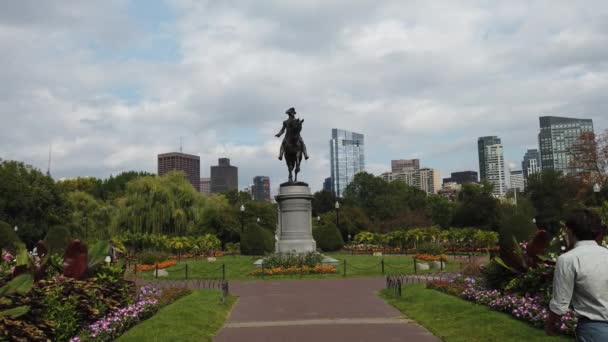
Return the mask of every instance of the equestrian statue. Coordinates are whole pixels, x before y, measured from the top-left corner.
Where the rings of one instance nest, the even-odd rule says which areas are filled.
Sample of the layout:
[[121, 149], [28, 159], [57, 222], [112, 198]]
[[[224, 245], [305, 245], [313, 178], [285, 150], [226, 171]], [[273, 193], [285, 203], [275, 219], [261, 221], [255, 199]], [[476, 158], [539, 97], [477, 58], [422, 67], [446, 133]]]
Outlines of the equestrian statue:
[[[305, 145], [300, 135], [302, 128], [303, 119], [295, 119], [296, 112], [294, 108], [289, 108], [285, 113], [290, 117], [282, 123], [283, 125], [276, 137], [280, 137], [285, 133], [281, 146], [278, 159], [282, 160], [284, 155], [289, 174], [289, 184], [297, 183], [297, 176], [300, 170], [300, 164], [303, 156], [307, 161], [309, 158]], [[295, 178], [294, 180], [293, 173], [295, 169]]]

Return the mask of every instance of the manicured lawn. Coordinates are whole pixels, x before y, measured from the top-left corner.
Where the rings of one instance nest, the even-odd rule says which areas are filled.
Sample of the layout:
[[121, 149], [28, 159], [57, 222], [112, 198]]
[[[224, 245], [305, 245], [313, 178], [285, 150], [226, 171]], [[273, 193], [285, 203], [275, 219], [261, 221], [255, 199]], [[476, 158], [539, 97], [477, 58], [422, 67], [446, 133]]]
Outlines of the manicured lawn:
[[163, 308], [151, 318], [132, 328], [117, 340], [123, 342], [134, 341], [211, 341], [217, 332], [222, 326], [231, 308], [235, 301], [235, 297], [230, 297], [226, 304], [220, 303], [221, 295], [219, 291], [211, 290], [199, 290]]
[[534, 327], [524, 322], [517, 320], [506, 314], [491, 310], [487, 307], [468, 302], [459, 298], [433, 290], [425, 289], [422, 284], [404, 286], [403, 291], [403, 297], [397, 298], [387, 292], [382, 292], [381, 296], [389, 303], [405, 314], [408, 318], [413, 319], [430, 331], [436, 336], [447, 342], [470, 342], [474, 341], [485, 342], [494, 341], [499, 342], [542, 341], [552, 342], [565, 341], [572, 341], [572, 338], [546, 336], [543, 330]]
[[[227, 280], [249, 280], [262, 278], [249, 275], [254, 268], [253, 263], [262, 257], [255, 257], [238, 255], [218, 257], [216, 262], [211, 263], [204, 259], [193, 259], [183, 260], [175, 266], [167, 269], [169, 276], [158, 278], [171, 280], [186, 279], [186, 263], [188, 266], [188, 279], [222, 279], [222, 265], [225, 265], [225, 275]], [[369, 255], [351, 255], [347, 253], [328, 253], [326, 254], [340, 261], [336, 274], [324, 275], [305, 275], [306, 278], [331, 278], [342, 277], [344, 273], [344, 260], [346, 260], [346, 276], [351, 277], [383, 276], [381, 262], [384, 257], [376, 257]], [[414, 274], [414, 269], [412, 256], [384, 256], [385, 274]], [[458, 271], [460, 267], [459, 262], [449, 259], [445, 271], [450, 272]], [[264, 279], [298, 279], [300, 276], [272, 276]], [[143, 273], [143, 278], [149, 280], [154, 279], [153, 271]], [[417, 272], [420, 274], [436, 272], [439, 270], [430, 270]]]

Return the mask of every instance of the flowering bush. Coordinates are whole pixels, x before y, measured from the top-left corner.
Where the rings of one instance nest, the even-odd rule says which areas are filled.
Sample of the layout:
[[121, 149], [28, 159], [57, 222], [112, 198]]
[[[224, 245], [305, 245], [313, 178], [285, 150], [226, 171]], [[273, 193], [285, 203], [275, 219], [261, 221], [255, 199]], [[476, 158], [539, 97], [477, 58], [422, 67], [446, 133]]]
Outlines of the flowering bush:
[[162, 269], [174, 266], [177, 264], [177, 260], [169, 260], [161, 262], [150, 265], [145, 265], [147, 264], [141, 265], [136, 265], [135, 268], [137, 272], [155, 270], [158, 266], [158, 269]]
[[311, 268], [321, 264], [323, 260], [323, 255], [317, 252], [310, 252], [305, 254], [291, 253], [276, 253], [271, 255], [264, 259], [264, 266], [267, 268], [285, 268], [306, 266]]
[[9, 252], [4, 250], [1, 250], [0, 257], [1, 257], [0, 262], [0, 279], [3, 279], [7, 277], [12, 274], [16, 265], [16, 261], [14, 256]]
[[101, 319], [89, 325], [81, 331], [80, 335], [72, 338], [69, 342], [76, 342], [85, 341], [98, 342], [113, 341], [119, 336], [133, 326], [146, 319], [152, 316], [162, 307], [190, 293], [190, 290], [181, 288], [158, 289], [151, 286], [142, 286], [139, 291], [140, 295], [139, 299], [133, 304], [115, 310], [105, 316]]
[[[477, 279], [468, 277], [454, 280], [450, 282], [433, 282], [428, 284], [427, 288], [438, 290], [474, 302], [478, 304], [487, 306], [497, 311], [508, 313], [521, 320], [528, 322], [537, 327], [542, 328], [548, 315], [548, 309], [546, 303], [542, 297], [534, 295], [505, 294], [498, 290], [485, 289]], [[559, 328], [562, 333], [572, 335], [575, 329], [577, 321], [572, 310], [566, 315], [562, 316], [561, 323]]]
[[424, 261], [447, 261], [448, 258], [447, 255], [443, 254], [438, 255], [424, 254], [417, 254], [416, 253], [415, 258]]
[[78, 336], [71, 339], [70, 342], [89, 341], [113, 341], [124, 332], [139, 322], [152, 316], [159, 308], [159, 300], [154, 296], [142, 296], [136, 303], [117, 310], [90, 325]]
[[332, 266], [320, 265], [312, 267], [306, 266], [298, 267], [294, 266], [290, 267], [278, 267], [267, 269], [256, 269], [249, 274], [256, 276], [262, 276], [285, 275], [314, 274], [327, 274], [336, 273], [336, 267]]

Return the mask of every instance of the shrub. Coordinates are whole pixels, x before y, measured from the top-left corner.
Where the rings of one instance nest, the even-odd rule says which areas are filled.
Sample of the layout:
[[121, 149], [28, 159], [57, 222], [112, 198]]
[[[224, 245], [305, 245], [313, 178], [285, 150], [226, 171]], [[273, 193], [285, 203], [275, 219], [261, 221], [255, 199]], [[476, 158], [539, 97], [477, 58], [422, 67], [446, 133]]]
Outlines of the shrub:
[[274, 238], [271, 232], [254, 223], [253, 223], [246, 226], [245, 231], [241, 235], [241, 240], [240, 244], [241, 248], [241, 253], [245, 255], [262, 255], [274, 251]]
[[313, 230], [313, 236], [317, 244], [317, 247], [326, 252], [336, 251], [341, 249], [345, 245], [341, 234], [337, 227], [332, 223], [326, 223], [321, 226]]
[[517, 276], [514, 273], [502, 266], [492, 259], [490, 262], [485, 265], [482, 269], [482, 274], [486, 284], [489, 288], [494, 289], [504, 289], [509, 282]]
[[170, 254], [165, 252], [147, 251], [143, 251], [145, 252], [140, 253], [138, 257], [139, 261], [140, 264], [149, 265], [151, 265], [169, 260], [170, 256]]
[[264, 267], [273, 268], [283, 268], [296, 267], [307, 266], [312, 267], [322, 264], [323, 257], [320, 253], [314, 252], [308, 252], [310, 253], [301, 254], [293, 253], [273, 254], [264, 259]]
[[63, 254], [67, 247], [71, 241], [70, 230], [63, 226], [52, 226], [48, 231], [45, 238], [45, 243], [48, 249], [50, 254]]
[[11, 226], [7, 222], [0, 221], [0, 249], [5, 249], [10, 251], [14, 253], [15, 251], [15, 243], [19, 241], [18, 237]]
[[499, 245], [502, 253], [503, 252], [513, 251], [514, 238], [519, 242], [528, 241], [532, 238], [537, 230], [537, 228], [530, 218], [520, 214], [514, 214], [506, 217], [501, 221], [499, 229]]
[[445, 252], [445, 248], [442, 246], [437, 244], [429, 243], [425, 243], [420, 245], [417, 249], [418, 253], [422, 254], [439, 255], [443, 254]]

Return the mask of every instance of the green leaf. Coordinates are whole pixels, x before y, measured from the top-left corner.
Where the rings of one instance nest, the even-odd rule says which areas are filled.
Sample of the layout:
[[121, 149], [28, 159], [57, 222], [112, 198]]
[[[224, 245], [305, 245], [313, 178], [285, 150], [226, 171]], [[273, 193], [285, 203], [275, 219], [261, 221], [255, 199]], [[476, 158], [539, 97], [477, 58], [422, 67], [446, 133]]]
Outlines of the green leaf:
[[99, 241], [93, 245], [89, 251], [88, 258], [88, 265], [89, 269], [92, 269], [104, 262], [106, 256], [108, 256], [109, 250], [109, 246], [108, 242], [104, 241]]
[[29, 306], [21, 306], [17, 307], [2, 311], [0, 311], [0, 317], [5, 316], [7, 316], [13, 318], [17, 318], [29, 312], [30, 308]]
[[506, 269], [514, 273], [518, 273], [516, 270], [506, 264], [500, 257], [498, 257], [494, 258], [494, 260], [497, 264]]
[[31, 274], [27, 273], [28, 274], [23, 274], [16, 277], [0, 289], [0, 296], [10, 295], [15, 293], [23, 295], [30, 291], [32, 287], [34, 282], [34, 278]]
[[28, 266], [30, 260], [28, 252], [24, 243], [17, 243], [16, 264], [16, 266]]

